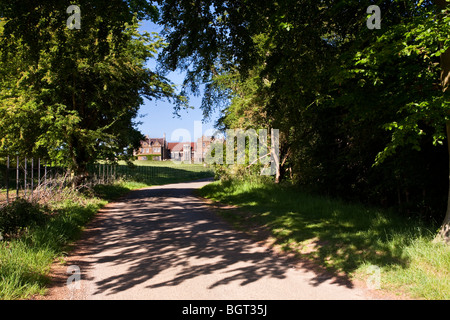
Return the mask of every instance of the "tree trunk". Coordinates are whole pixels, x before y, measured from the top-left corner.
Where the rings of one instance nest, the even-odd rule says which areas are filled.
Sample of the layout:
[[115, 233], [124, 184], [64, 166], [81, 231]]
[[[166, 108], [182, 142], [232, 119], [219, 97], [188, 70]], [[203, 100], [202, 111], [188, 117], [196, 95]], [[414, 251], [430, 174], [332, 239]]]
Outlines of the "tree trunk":
[[72, 159], [71, 164], [69, 168], [72, 175], [72, 187], [76, 188], [80, 186], [85, 182], [89, 175], [87, 168], [88, 160], [85, 151], [78, 138], [74, 135], [72, 135], [68, 143], [69, 147], [70, 154]]
[[[275, 183], [279, 183], [280, 181], [280, 150], [279, 133], [279, 129], [271, 129], [271, 155], [274, 162], [275, 168]], [[273, 166], [273, 164], [270, 165]]]
[[437, 236], [436, 237], [435, 241], [445, 241], [446, 243], [450, 243], [450, 121], [447, 121], [446, 126], [447, 140], [448, 144], [449, 162], [449, 188], [448, 193], [447, 208], [445, 217], [439, 232]]
[[[450, 121], [446, 121], [446, 129], [448, 146], [449, 162], [449, 187], [447, 208], [445, 217], [440, 230], [435, 240], [440, 241], [445, 241], [446, 243], [450, 243]], [[447, 49], [440, 57], [440, 65], [442, 69], [440, 80], [441, 82], [443, 92], [445, 93], [448, 89], [450, 82], [450, 49]], [[444, 0], [435, 0], [435, 3], [439, 9], [444, 10], [449, 4]]]

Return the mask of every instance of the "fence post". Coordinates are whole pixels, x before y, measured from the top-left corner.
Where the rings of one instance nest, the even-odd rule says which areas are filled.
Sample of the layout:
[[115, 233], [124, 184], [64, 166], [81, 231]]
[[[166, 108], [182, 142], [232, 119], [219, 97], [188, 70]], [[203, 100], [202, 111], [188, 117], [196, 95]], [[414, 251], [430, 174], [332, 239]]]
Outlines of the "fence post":
[[32, 158], [31, 161], [31, 189], [30, 191], [31, 201], [33, 201], [34, 183], [34, 180], [33, 182], [34, 176], [34, 158]]
[[10, 158], [8, 154], [7, 158], [7, 162], [6, 177], [6, 203], [9, 204], [9, 172], [10, 162]]
[[27, 194], [27, 159], [25, 156], [24, 163], [24, 197], [26, 200]]
[[19, 156], [17, 156], [16, 161], [16, 200], [18, 199], [19, 195]]
[[47, 190], [47, 162], [44, 167], [44, 192], [48, 191]]
[[38, 158], [38, 185], [37, 192], [38, 202], [40, 198], [40, 183], [41, 185], [40, 180], [41, 177], [40, 172], [40, 158]]

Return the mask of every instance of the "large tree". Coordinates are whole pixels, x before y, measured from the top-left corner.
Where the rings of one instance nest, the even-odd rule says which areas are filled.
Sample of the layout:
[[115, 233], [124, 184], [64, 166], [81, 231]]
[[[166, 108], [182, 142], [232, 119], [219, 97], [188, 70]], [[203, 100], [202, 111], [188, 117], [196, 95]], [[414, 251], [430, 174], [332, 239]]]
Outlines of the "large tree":
[[[449, 30], [450, 20], [450, 1], [442, 0], [435, 0], [436, 4], [441, 11], [444, 17], [438, 17], [439, 24], [447, 27], [447, 33], [443, 33], [448, 37], [443, 36], [441, 39], [440, 48], [440, 57], [441, 77], [440, 75], [441, 88], [444, 96], [449, 100], [450, 72], [450, 34]], [[446, 213], [442, 226], [439, 233], [439, 237], [443, 238], [446, 242], [450, 242], [450, 120], [447, 116], [446, 127], [446, 133], [449, 156], [449, 188], [448, 201]]]
[[2, 61], [1, 65], [0, 124], [2, 134], [1, 153], [22, 153], [44, 157], [69, 166], [77, 176], [85, 176], [87, 164], [98, 159], [116, 160], [131, 158], [143, 135], [136, 129], [136, 118], [143, 99], [166, 98], [171, 99], [177, 104], [184, 104], [183, 97], [176, 95], [174, 88], [167, 79], [146, 67], [146, 62], [155, 55], [163, 43], [158, 36], [138, 32], [137, 18], [156, 18], [156, 9], [145, 1], [109, 1], [78, 1], [81, 12], [81, 28], [72, 30], [67, 27], [67, 5], [57, 1], [49, 1], [39, 4], [34, 1], [11, 1], [0, 6], [0, 13], [6, 23], [1, 38]]
[[[356, 67], [353, 71], [364, 75], [364, 78], [370, 82], [386, 82], [388, 78], [383, 73], [383, 66], [389, 66], [394, 61], [398, 60], [397, 64], [402, 66], [397, 72], [399, 76], [396, 86], [388, 91], [392, 100], [400, 102], [398, 112], [399, 119], [385, 124], [385, 128], [392, 132], [391, 140], [377, 158], [377, 163], [380, 163], [392, 155], [396, 155], [396, 150], [401, 148], [408, 147], [418, 150], [422, 149], [421, 141], [429, 135], [433, 136], [432, 141], [436, 146], [443, 145], [446, 139], [448, 146], [448, 157], [450, 162], [450, 99], [448, 90], [450, 77], [450, 4], [447, 0], [436, 0], [431, 2], [419, 1], [413, 18], [407, 19], [387, 30], [375, 40], [355, 55]], [[450, 187], [449, 189], [447, 211], [441, 228], [438, 237], [450, 243]], [[410, 61], [410, 63], [402, 65], [402, 61]]]
[[[448, 2], [443, 0], [429, 1], [378, 1], [382, 14], [381, 29], [369, 30], [365, 24], [368, 17], [366, 10], [373, 2], [348, 0], [332, 1], [284, 0], [275, 2], [241, 1], [225, 2], [212, 0], [196, 1], [162, 1], [162, 18], [170, 44], [166, 49], [163, 61], [169, 69], [180, 67], [188, 71], [186, 85], [198, 89], [198, 82], [203, 81], [208, 89], [219, 73], [231, 74], [236, 68], [245, 81], [247, 76], [254, 77], [255, 66], [259, 65], [259, 78], [269, 83], [265, 86], [262, 81], [257, 89], [248, 91], [251, 96], [263, 97], [261, 104], [236, 102], [227, 111], [248, 112], [248, 107], [258, 107], [272, 125], [287, 133], [294, 150], [289, 155], [299, 177], [311, 176], [311, 184], [321, 185], [327, 192], [341, 188], [341, 193], [346, 194], [350, 190], [375, 194], [398, 193], [399, 204], [403, 188], [407, 200], [410, 196], [409, 185], [422, 198], [429, 194], [425, 188], [439, 188], [439, 183], [428, 183], [426, 178], [433, 174], [436, 182], [445, 174], [437, 172], [441, 165], [432, 165], [433, 155], [441, 156], [439, 147], [445, 139], [445, 129], [448, 116], [448, 51], [449, 43]], [[255, 41], [262, 34], [266, 34], [270, 45], [262, 57]], [[214, 104], [206, 102], [203, 106], [207, 113]], [[432, 141], [437, 146], [436, 151], [428, 148]], [[373, 169], [374, 159], [379, 165]]]

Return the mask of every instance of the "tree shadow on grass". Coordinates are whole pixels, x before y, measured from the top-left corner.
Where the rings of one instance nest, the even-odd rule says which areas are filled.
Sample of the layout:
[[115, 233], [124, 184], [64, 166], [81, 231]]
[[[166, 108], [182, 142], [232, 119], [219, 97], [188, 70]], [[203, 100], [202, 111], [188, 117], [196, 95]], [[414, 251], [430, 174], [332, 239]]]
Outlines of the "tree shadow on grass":
[[[228, 186], [229, 190], [225, 192], [222, 185], [208, 185], [200, 194], [204, 196], [211, 195], [217, 200], [230, 204], [239, 205], [240, 209], [222, 213], [224, 217], [240, 230], [253, 231], [257, 229], [261, 231], [255, 236], [261, 240], [271, 238], [270, 244], [286, 252], [296, 253], [300, 257], [307, 258], [337, 273], [342, 271], [348, 274], [356, 270], [363, 264], [369, 264], [379, 266], [396, 265], [402, 267], [408, 266], [408, 261], [403, 252], [404, 245], [393, 245], [392, 238], [396, 235], [409, 232], [406, 221], [400, 221], [395, 215], [391, 216], [374, 209], [368, 209], [358, 205], [352, 205], [329, 199], [307, 195], [294, 190], [283, 189], [278, 186], [262, 186], [249, 190], [233, 192], [233, 186]], [[406, 235], [402, 241], [407, 241]]]
[[131, 168], [127, 166], [117, 166], [117, 175], [133, 181], [145, 183], [149, 185], [159, 185], [189, 181], [197, 180], [214, 176], [214, 171], [206, 169], [202, 167], [194, 166], [190, 169], [173, 167], [171, 166], [136, 166]]

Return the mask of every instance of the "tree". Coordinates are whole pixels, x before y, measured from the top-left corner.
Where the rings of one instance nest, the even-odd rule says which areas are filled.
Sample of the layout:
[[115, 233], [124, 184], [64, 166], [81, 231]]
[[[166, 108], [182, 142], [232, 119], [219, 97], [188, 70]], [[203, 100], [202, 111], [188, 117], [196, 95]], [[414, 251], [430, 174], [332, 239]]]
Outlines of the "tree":
[[[176, 94], [174, 88], [167, 79], [145, 67], [146, 61], [154, 56], [163, 43], [159, 36], [138, 33], [137, 17], [153, 16], [156, 10], [145, 1], [133, 1], [129, 4], [121, 1], [81, 1], [82, 25], [81, 30], [69, 30], [66, 25], [67, 16], [65, 8], [57, 0], [44, 3], [27, 2], [22, 9], [18, 1], [13, 1], [7, 5], [3, 4], [0, 9], [6, 22], [1, 40], [3, 58], [1, 68], [2, 76], [0, 103], [0, 126], [5, 134], [0, 147], [3, 153], [19, 152], [23, 150], [30, 154], [43, 156], [66, 165], [79, 177], [86, 175], [86, 165], [100, 158], [112, 161], [131, 158], [143, 135], [136, 128], [135, 118], [144, 98], [151, 99], [168, 98], [181, 106], [185, 103], [184, 97]], [[135, 17], [133, 12], [137, 7], [138, 12]]]
[[[443, 36], [440, 46], [440, 59], [441, 73], [440, 78], [442, 91], [444, 95], [448, 98], [449, 89], [450, 83], [450, 49], [449, 38], [450, 32], [447, 32], [447, 36], [445, 39]], [[448, 203], [445, 217], [440, 230], [439, 235], [442, 239], [448, 243], [450, 242], [450, 184], [449, 186]], [[435, 0], [436, 4], [443, 14], [445, 14], [447, 19], [444, 18], [439, 22], [443, 25], [449, 26], [449, 6], [448, 1], [444, 0]], [[449, 156], [449, 184], [450, 182], [450, 120], [447, 118], [446, 125], [446, 132]]]
[[[441, 158], [440, 147], [444, 143], [449, 103], [447, 85], [442, 81], [449, 78], [446, 63], [449, 44], [449, 23], [447, 10], [440, 10], [449, 5], [442, 1], [379, 1], [383, 19], [380, 30], [369, 30], [366, 25], [367, 16], [366, 9], [373, 2], [347, 0], [331, 1], [286, 0], [260, 3], [255, 1], [222, 2], [211, 0], [198, 2], [182, 1], [170, 1], [162, 5], [162, 22], [166, 24], [169, 42], [163, 61], [168, 68], [181, 67], [188, 71], [186, 86], [199, 87], [195, 82], [202, 81], [208, 85], [217, 74], [233, 74], [235, 69], [244, 80], [239, 85], [249, 84], [253, 76], [264, 80], [271, 85], [257, 85], [255, 90], [248, 90], [243, 98], [226, 108], [228, 119], [239, 118], [254, 107], [284, 133], [291, 148], [289, 158], [296, 179], [319, 187], [320, 191], [331, 194], [346, 195], [353, 193], [392, 198], [396, 188], [400, 204], [400, 188], [405, 189], [405, 198], [409, 197], [408, 188], [416, 189], [417, 198], [439, 193], [442, 171], [436, 174], [430, 163], [433, 152]], [[265, 33], [271, 46], [261, 57], [255, 38]], [[425, 182], [431, 171], [438, 182], [433, 186]], [[254, 105], [255, 96], [265, 102]], [[437, 147], [435, 151], [428, 148], [432, 141]], [[203, 109], [208, 111], [212, 106], [206, 102]], [[239, 94], [239, 86], [233, 93]], [[408, 161], [406, 165], [397, 159]]]
[[[443, 145], [447, 135], [447, 143], [450, 143], [449, 96], [448, 87], [449, 83], [450, 29], [449, 5], [444, 0], [426, 4], [420, 1], [416, 10], [419, 14], [387, 31], [355, 56], [356, 67], [352, 72], [363, 73], [369, 82], [386, 81], [386, 76], [380, 73], [382, 64], [392, 63], [393, 56], [408, 62], [412, 56], [416, 62], [404, 65], [400, 70], [400, 77], [396, 84], [403, 88], [409, 89], [408, 95], [404, 94], [403, 90], [395, 89], [391, 97], [396, 94], [399, 102], [399, 120], [385, 124], [385, 128], [392, 132], [392, 138], [383, 151], [378, 154], [377, 161], [378, 165], [388, 157], [396, 153], [397, 148], [408, 146], [420, 151], [423, 138], [431, 134], [433, 143], [438, 146]], [[449, 242], [450, 196], [449, 192], [446, 217], [438, 235]], [[450, 144], [448, 150], [450, 157]]]

